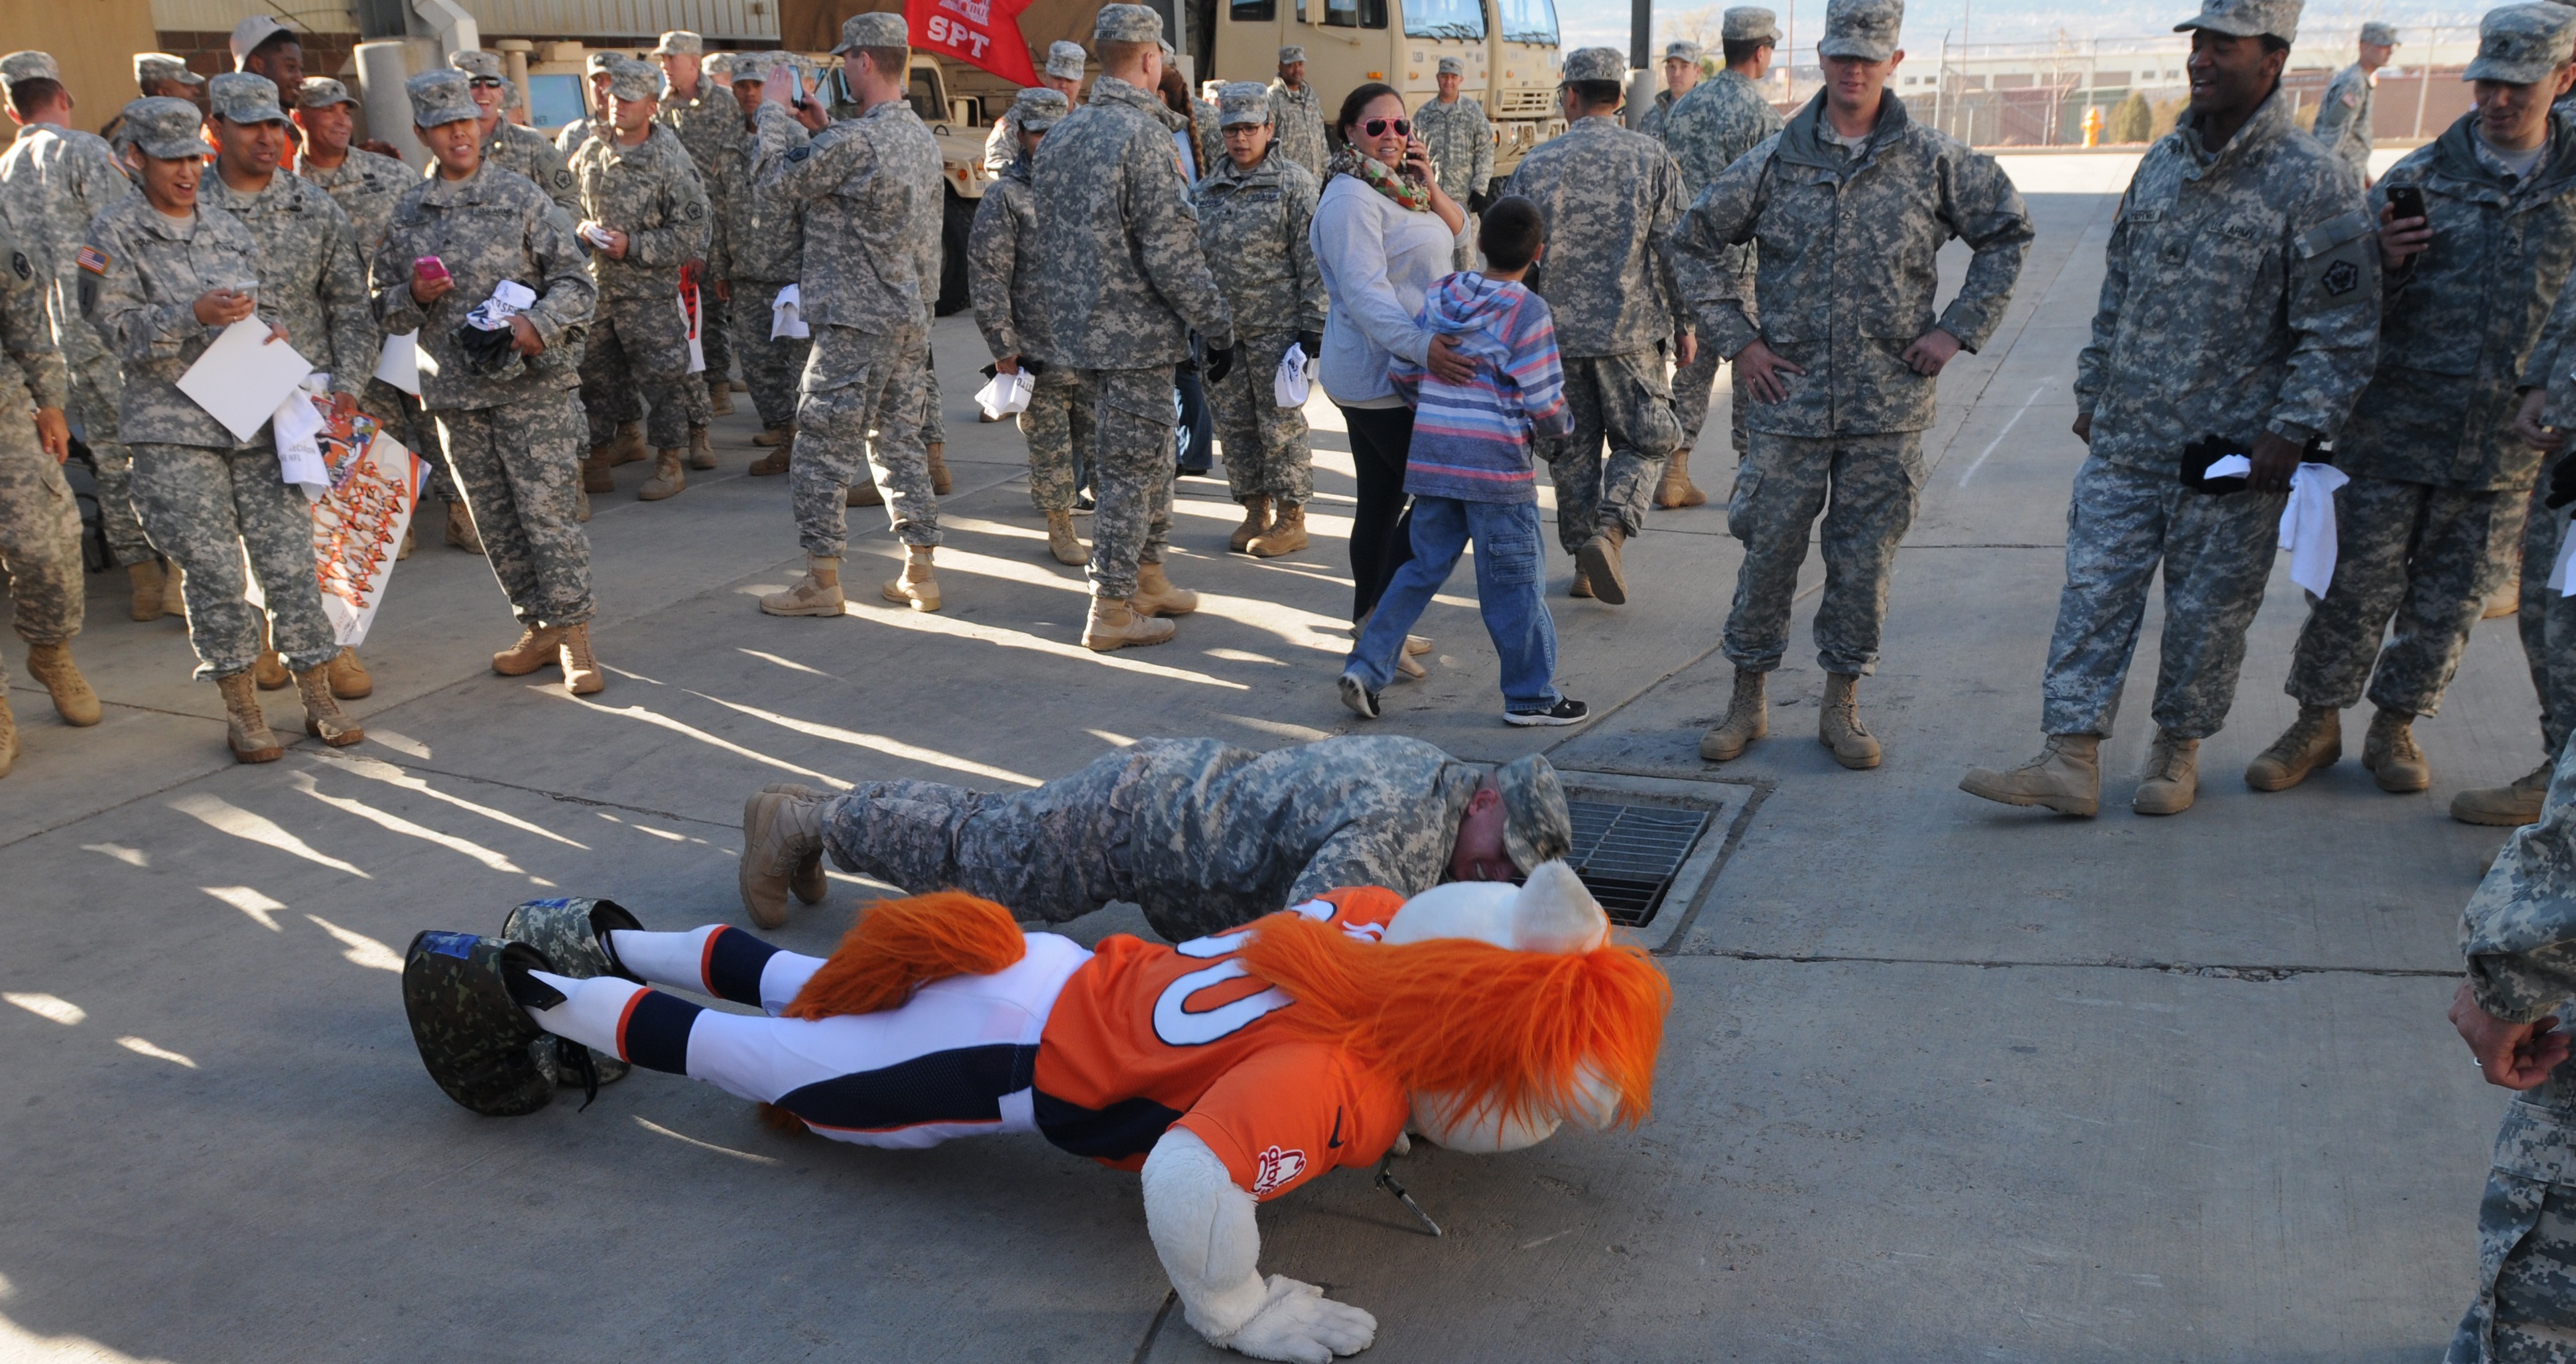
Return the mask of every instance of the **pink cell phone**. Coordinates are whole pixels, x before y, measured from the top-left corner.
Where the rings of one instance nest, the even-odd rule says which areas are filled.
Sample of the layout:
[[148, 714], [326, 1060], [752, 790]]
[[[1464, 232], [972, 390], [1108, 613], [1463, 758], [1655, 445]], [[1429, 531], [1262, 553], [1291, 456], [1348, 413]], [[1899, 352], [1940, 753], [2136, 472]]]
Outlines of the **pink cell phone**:
[[442, 281], [450, 278], [449, 272], [440, 259], [434, 256], [416, 257], [415, 264], [416, 274], [422, 279], [430, 281]]

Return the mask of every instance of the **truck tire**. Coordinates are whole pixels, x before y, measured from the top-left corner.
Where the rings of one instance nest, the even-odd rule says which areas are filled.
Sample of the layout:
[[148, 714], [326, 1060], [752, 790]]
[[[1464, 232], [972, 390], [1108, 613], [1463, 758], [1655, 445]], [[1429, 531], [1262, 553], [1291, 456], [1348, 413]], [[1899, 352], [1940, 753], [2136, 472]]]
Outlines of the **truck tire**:
[[944, 187], [941, 280], [935, 311], [937, 316], [946, 316], [968, 310], [971, 306], [967, 265], [967, 246], [978, 202], [966, 198], [949, 187]]

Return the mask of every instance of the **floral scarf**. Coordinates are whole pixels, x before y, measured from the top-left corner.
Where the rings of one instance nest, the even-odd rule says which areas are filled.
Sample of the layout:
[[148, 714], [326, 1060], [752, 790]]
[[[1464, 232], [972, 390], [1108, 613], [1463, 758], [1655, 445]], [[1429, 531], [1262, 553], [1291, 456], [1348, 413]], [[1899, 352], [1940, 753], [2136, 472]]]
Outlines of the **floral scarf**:
[[1409, 211], [1426, 212], [1431, 210], [1431, 197], [1428, 188], [1406, 180], [1374, 158], [1358, 155], [1345, 146], [1335, 153], [1328, 164], [1326, 179], [1343, 174], [1354, 176], [1374, 190]]

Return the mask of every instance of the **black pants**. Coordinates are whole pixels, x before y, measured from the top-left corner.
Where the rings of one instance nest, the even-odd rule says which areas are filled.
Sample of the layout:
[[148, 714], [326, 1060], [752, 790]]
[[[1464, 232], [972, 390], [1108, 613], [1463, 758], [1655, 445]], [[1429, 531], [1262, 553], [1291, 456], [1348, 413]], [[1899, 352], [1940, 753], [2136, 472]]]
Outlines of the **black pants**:
[[1353, 621], [1371, 612], [1399, 566], [1413, 558], [1404, 481], [1414, 415], [1410, 407], [1376, 408], [1341, 407], [1351, 444], [1357, 480], [1357, 507], [1348, 544], [1354, 583]]

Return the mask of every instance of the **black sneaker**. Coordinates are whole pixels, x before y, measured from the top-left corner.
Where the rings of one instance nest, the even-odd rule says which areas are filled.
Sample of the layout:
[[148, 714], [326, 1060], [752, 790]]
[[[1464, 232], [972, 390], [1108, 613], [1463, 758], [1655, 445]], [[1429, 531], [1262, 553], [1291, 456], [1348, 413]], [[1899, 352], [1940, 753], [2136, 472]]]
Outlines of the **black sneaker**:
[[[1540, 711], [1522, 711], [1506, 710], [1504, 717], [1507, 724], [1523, 727], [1542, 726], [1567, 726], [1581, 723], [1589, 718], [1589, 709], [1586, 703], [1570, 698], [1562, 698], [1553, 707]], [[1346, 679], [1345, 696], [1349, 692]]]
[[1380, 717], [1379, 693], [1368, 689], [1363, 679], [1355, 672], [1344, 672], [1339, 679], [1340, 696], [1345, 706], [1363, 718], [1375, 719]]

